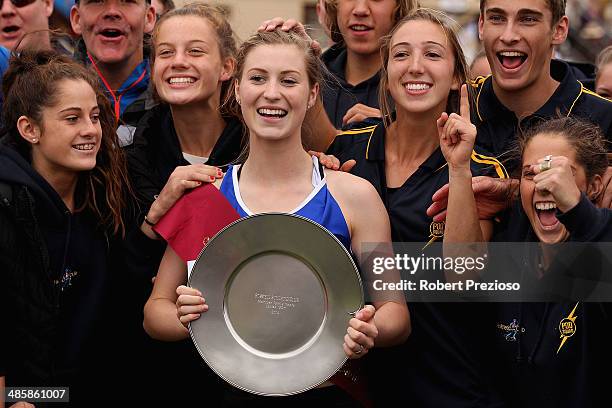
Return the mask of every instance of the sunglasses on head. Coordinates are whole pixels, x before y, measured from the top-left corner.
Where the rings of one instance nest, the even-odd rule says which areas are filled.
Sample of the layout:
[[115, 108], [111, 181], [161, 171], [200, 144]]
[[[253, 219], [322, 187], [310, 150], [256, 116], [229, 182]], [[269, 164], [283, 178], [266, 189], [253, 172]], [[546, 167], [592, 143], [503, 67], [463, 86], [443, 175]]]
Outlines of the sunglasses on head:
[[[17, 8], [21, 8], [31, 4], [37, 0], [10, 0], [11, 4]], [[3, 3], [4, 0], [0, 0], [0, 8], [2, 7]]]

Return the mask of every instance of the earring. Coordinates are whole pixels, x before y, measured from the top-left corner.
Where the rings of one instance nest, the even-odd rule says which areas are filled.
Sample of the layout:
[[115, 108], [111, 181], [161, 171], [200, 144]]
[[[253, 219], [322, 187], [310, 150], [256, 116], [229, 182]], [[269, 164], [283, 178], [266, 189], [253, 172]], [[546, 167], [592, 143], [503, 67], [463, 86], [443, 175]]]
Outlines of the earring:
[[32, 138], [31, 141], [33, 143], [37, 143], [37, 138]]
[[236, 99], [237, 103], [240, 105], [241, 105], [241, 101], [238, 99]]

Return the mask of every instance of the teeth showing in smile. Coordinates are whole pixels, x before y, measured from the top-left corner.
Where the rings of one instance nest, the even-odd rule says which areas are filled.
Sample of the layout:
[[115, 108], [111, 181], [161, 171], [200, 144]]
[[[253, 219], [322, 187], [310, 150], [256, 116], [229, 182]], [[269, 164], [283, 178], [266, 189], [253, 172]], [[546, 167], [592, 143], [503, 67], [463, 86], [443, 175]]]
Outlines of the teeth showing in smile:
[[187, 84], [195, 82], [195, 80], [194, 78], [182, 77], [174, 77], [169, 79], [169, 83], [172, 84]]
[[405, 86], [407, 90], [415, 91], [426, 90], [431, 88], [431, 85], [422, 83], [410, 83]]
[[93, 143], [86, 143], [88, 144], [83, 144], [73, 145], [72, 147], [78, 150], [81, 150], [85, 151], [92, 150], [95, 146], [95, 144]]
[[538, 210], [545, 211], [556, 209], [556, 203], [552, 202], [539, 202], [535, 204], [535, 208]]
[[283, 117], [287, 115], [287, 111], [280, 109], [273, 109], [261, 108], [257, 110], [258, 114], [259, 114], [266, 117]]
[[507, 69], [512, 70], [519, 68], [527, 59], [527, 54], [517, 51], [503, 51], [497, 53], [497, 57], [502, 66]]
[[503, 51], [505, 52], [500, 52], [499, 54], [504, 57], [526, 57], [526, 54], [521, 52], [511, 51]]
[[366, 26], [362, 25], [353, 25], [349, 27], [352, 28], [350, 29], [357, 31], [365, 31], [370, 30], [370, 28]]

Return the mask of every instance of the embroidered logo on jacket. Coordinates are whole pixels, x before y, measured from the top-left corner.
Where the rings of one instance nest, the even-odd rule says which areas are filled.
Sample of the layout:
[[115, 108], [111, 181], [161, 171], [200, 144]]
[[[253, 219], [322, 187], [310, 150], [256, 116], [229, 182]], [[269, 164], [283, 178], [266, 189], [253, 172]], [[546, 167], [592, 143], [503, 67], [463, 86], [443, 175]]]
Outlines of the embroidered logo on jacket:
[[570, 314], [565, 318], [560, 321], [558, 329], [559, 329], [561, 342], [557, 351], [557, 355], [561, 349], [568, 339], [574, 335], [577, 329], [576, 322], [575, 322], [577, 317], [575, 314], [579, 301], [574, 307]]
[[61, 292], [62, 292], [73, 286], [73, 279], [79, 275], [79, 272], [68, 267], [64, 271], [63, 275], [58, 279], [53, 280], [53, 283], [59, 288]]
[[443, 238], [444, 234], [445, 225], [445, 221], [442, 221], [438, 222], [432, 221], [430, 225], [430, 233], [429, 237], [430, 239], [428, 243], [422, 248], [424, 249], [428, 247], [428, 246], [438, 239]]
[[496, 327], [505, 333], [503, 333], [505, 340], [509, 342], [513, 342], [517, 341], [517, 336], [519, 332], [523, 333], [526, 331], [524, 327], [520, 327], [517, 319], [513, 319], [511, 323], [507, 324], [498, 323]]

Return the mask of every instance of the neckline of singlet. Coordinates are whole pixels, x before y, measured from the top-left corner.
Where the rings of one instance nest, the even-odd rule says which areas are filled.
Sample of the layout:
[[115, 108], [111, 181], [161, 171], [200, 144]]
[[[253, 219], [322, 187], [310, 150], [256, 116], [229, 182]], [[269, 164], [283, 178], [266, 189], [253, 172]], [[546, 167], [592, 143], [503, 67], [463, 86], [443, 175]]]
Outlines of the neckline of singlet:
[[[326, 178], [323, 167], [316, 156], [312, 156], [313, 168], [312, 177], [311, 181], [313, 186], [313, 189], [307, 197], [294, 209], [287, 213], [294, 214], [301, 210], [305, 206], [313, 199], [326, 184]], [[232, 168], [231, 175], [235, 198], [238, 204], [248, 216], [256, 214], [250, 210], [243, 200], [239, 188], [239, 180], [242, 169], [242, 165], [237, 165]]]

